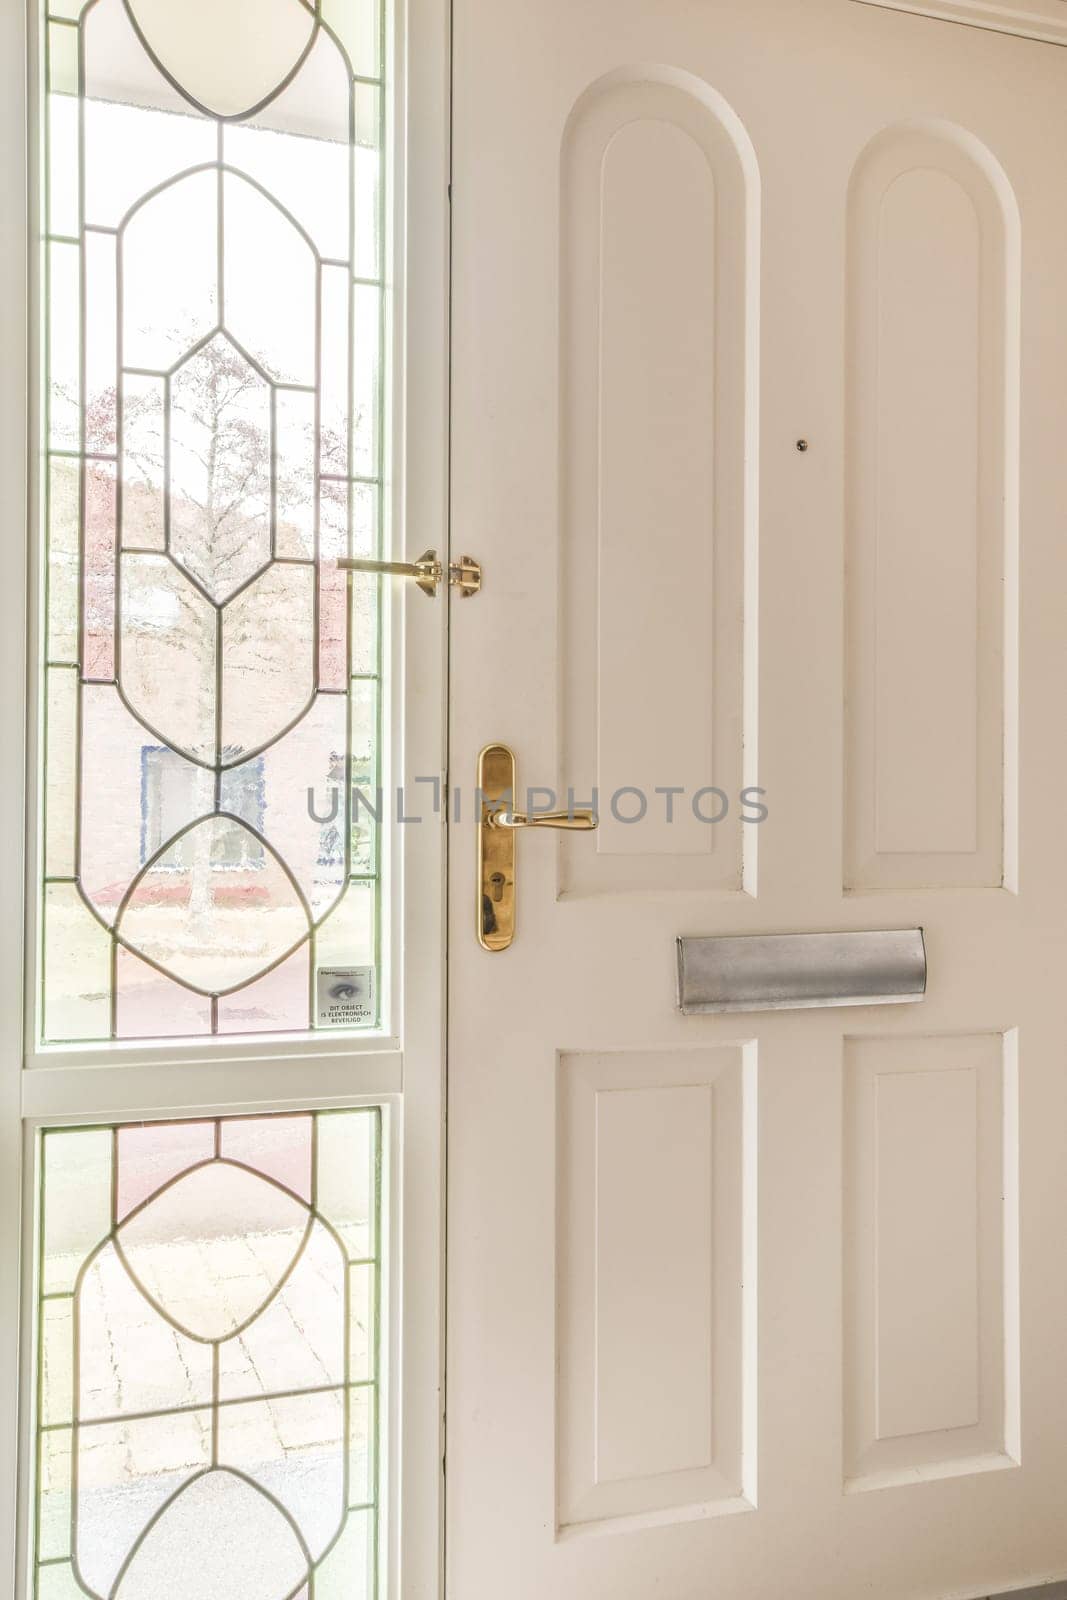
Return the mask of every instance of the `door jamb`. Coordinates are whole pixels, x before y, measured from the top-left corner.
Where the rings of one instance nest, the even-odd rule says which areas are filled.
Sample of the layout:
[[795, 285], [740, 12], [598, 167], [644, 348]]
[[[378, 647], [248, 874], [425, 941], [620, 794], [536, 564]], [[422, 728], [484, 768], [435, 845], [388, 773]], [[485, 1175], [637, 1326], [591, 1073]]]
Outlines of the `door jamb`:
[[29, 262], [27, 81], [27, 9], [16, 3], [0, 7], [0, 194], [0, 212], [5, 220], [0, 268], [0, 528], [3, 540], [3, 581], [0, 585], [0, 736], [4, 753], [5, 781], [0, 787], [0, 904], [4, 911], [0, 932], [0, 1306], [8, 1309], [0, 1321], [0, 1586], [17, 1595], [24, 1568], [15, 1555], [23, 1502], [18, 1473], [19, 1450], [20, 1306], [22, 1183], [20, 1081], [23, 1037], [23, 898], [25, 843], [26, 651], [28, 602], [27, 567], [29, 425], [32, 396], [28, 335], [32, 313]]

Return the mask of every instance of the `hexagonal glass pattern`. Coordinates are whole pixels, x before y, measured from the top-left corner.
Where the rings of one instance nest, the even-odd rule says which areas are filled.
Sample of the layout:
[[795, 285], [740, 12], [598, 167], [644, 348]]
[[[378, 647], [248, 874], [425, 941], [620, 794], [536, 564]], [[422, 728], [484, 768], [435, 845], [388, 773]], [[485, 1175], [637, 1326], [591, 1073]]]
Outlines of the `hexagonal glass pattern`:
[[381, 1110], [373, 1108], [44, 1131], [40, 1147], [37, 1484], [35, 1600], [62, 1594], [114, 1600], [375, 1600], [378, 1592], [378, 1408], [381, 1301]]
[[[384, 0], [65, 0], [41, 19], [46, 137], [41, 170], [47, 266], [44, 504], [45, 569], [41, 1039], [49, 1044], [377, 1026], [381, 886], [378, 830], [353, 793], [374, 793], [380, 769], [382, 641], [380, 584], [337, 568], [339, 558], [382, 552], [383, 462]], [[335, 999], [337, 985], [363, 997], [358, 1008]], [[121, 1593], [138, 1593], [132, 1568]]]

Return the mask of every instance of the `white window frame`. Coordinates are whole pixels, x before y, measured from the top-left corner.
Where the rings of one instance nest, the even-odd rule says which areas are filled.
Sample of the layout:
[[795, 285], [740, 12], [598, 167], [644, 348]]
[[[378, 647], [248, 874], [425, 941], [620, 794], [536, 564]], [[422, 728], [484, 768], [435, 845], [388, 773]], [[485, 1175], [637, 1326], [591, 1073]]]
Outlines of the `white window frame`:
[[[389, 1032], [348, 1037], [107, 1046], [71, 1049], [36, 1047], [34, 1008], [26, 1003], [32, 981], [37, 867], [26, 835], [35, 815], [35, 581], [39, 546], [34, 503], [39, 309], [36, 277], [36, 4], [8, 0], [0, 6], [0, 545], [0, 724], [5, 774], [0, 789], [0, 1376], [0, 1590], [24, 1600], [30, 1579], [34, 1162], [40, 1127], [82, 1121], [380, 1103], [387, 1106], [390, 1236], [385, 1247], [390, 1342], [383, 1484], [387, 1596], [431, 1600], [442, 1588], [445, 815], [393, 831], [389, 917], [395, 931]], [[395, 0], [387, 70], [393, 134], [387, 153], [394, 237], [390, 326], [393, 526], [398, 549], [447, 548], [449, 16], [445, 0]], [[447, 699], [447, 606], [395, 587], [388, 599], [392, 646], [387, 720], [400, 772], [444, 778]]]

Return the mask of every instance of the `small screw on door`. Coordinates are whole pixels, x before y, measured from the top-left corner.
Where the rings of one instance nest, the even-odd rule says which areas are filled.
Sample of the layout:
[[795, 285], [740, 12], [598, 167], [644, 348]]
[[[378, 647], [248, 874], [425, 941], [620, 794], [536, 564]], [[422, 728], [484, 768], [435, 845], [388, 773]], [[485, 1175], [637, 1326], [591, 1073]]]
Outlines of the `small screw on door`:
[[798, 452], [805, 453], [809, 448], [809, 444], [808, 440], [804, 438], [801, 438], [796, 441], [796, 448]]

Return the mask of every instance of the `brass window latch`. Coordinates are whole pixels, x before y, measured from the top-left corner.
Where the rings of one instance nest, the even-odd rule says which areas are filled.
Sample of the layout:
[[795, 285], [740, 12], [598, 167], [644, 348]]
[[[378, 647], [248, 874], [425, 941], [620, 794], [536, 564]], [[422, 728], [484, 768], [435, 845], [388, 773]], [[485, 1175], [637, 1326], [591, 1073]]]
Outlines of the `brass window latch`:
[[[368, 558], [339, 558], [336, 563], [339, 569], [380, 575], [401, 577], [413, 580], [420, 591], [433, 598], [446, 575], [446, 570], [436, 550], [426, 549], [414, 562], [376, 560]], [[465, 555], [447, 566], [447, 582], [465, 598], [478, 593], [482, 582], [482, 569], [480, 563]]]
[[477, 931], [480, 944], [490, 953], [507, 949], [514, 939], [516, 900], [516, 832], [527, 828], [590, 832], [599, 824], [593, 810], [579, 809], [542, 813], [528, 813], [515, 810], [516, 786], [516, 760], [513, 751], [500, 743], [483, 748], [478, 763]]

